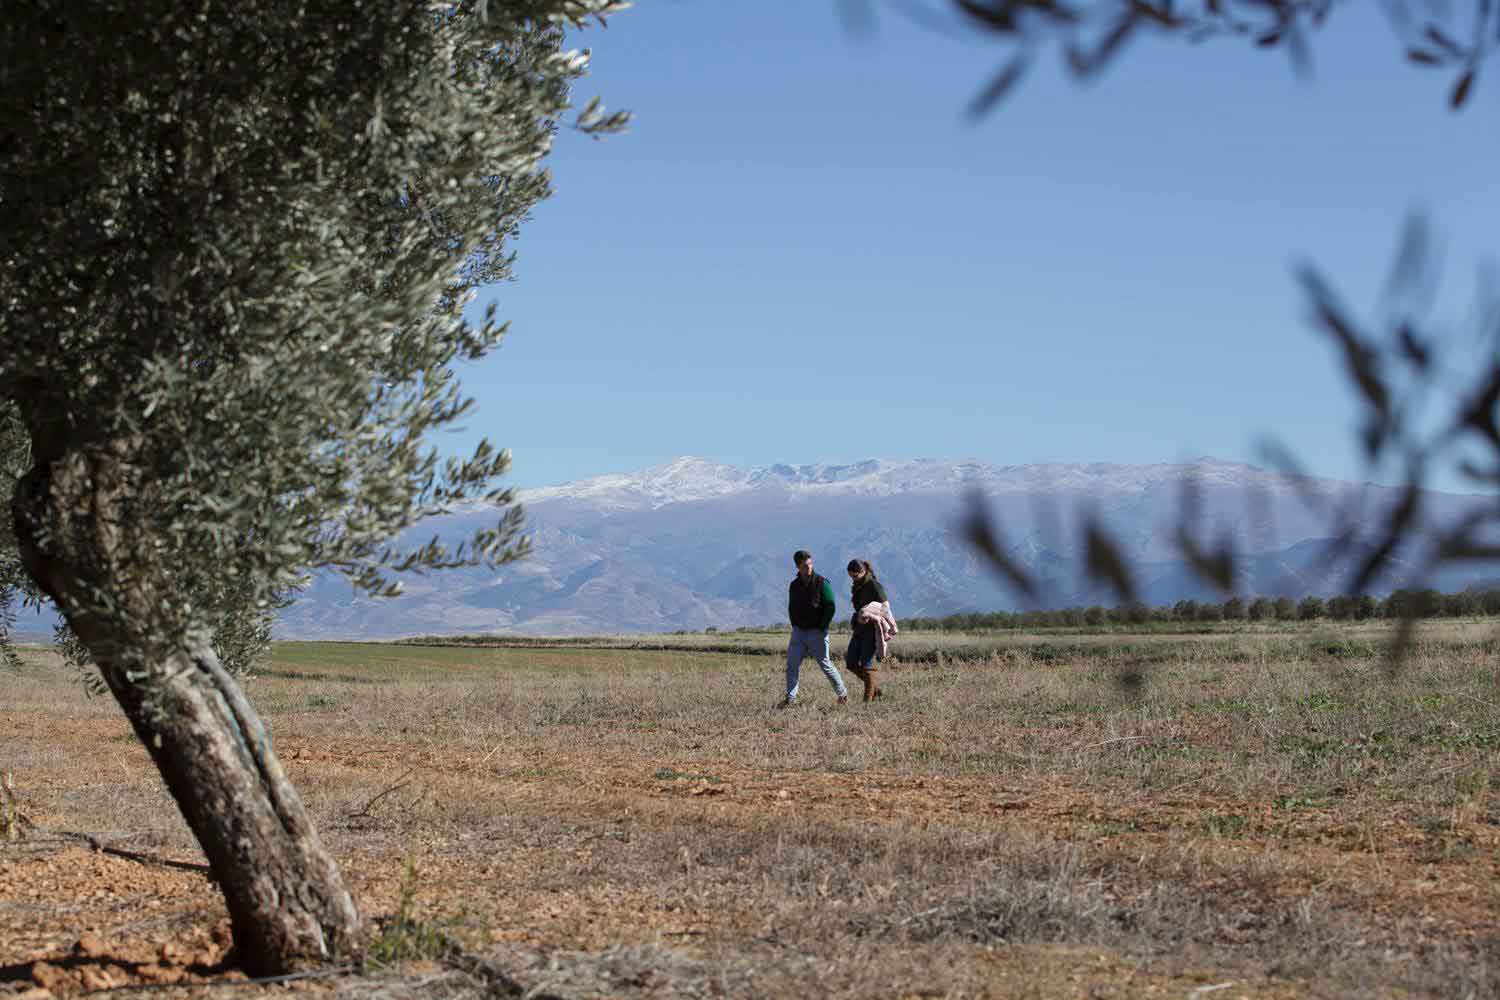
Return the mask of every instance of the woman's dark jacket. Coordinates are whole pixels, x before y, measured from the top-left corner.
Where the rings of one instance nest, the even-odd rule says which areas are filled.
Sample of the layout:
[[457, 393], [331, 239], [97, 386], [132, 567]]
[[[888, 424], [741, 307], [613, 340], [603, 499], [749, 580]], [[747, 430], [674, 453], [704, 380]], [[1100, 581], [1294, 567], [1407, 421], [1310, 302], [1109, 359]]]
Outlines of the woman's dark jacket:
[[[883, 586], [873, 574], [867, 572], [863, 578], [852, 586], [853, 615], [857, 618], [859, 610], [870, 602], [884, 603], [889, 599]], [[871, 627], [869, 622], [855, 627]]]

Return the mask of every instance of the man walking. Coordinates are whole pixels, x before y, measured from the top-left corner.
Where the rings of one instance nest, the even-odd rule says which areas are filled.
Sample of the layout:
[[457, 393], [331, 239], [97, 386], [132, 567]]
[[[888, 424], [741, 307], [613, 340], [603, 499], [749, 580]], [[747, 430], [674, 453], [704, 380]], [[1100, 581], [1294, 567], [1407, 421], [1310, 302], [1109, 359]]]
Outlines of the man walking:
[[793, 556], [798, 575], [790, 583], [788, 613], [792, 628], [787, 654], [785, 697], [778, 707], [785, 708], [795, 704], [798, 694], [801, 663], [808, 656], [815, 658], [836, 692], [838, 704], [846, 704], [848, 695], [844, 683], [830, 656], [828, 629], [835, 615], [834, 595], [829, 582], [815, 572], [811, 555], [806, 550], [798, 550]]

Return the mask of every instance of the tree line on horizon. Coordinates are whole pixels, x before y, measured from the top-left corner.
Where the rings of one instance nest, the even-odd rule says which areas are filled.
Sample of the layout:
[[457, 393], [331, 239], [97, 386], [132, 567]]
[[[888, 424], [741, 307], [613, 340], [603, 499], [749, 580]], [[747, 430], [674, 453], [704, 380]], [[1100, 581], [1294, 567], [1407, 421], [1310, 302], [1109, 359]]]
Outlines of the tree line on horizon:
[[903, 618], [901, 624], [905, 631], [967, 632], [1091, 626], [1208, 623], [1227, 621], [1344, 621], [1433, 619], [1500, 615], [1500, 587], [1485, 587], [1447, 593], [1432, 589], [1398, 589], [1381, 599], [1371, 594], [1306, 595], [1297, 601], [1289, 597], [1231, 597], [1222, 602], [1182, 599], [1170, 605], [1125, 604], [1107, 607], [1100, 605], [1018, 611], [962, 612], [951, 615]]
[[[1380, 598], [1368, 593], [1305, 596], [1301, 597], [1233, 596], [1221, 602], [1181, 599], [1170, 605], [1129, 603], [1111, 606], [1097, 605], [1015, 611], [961, 612], [940, 616], [912, 616], [899, 619], [904, 632], [974, 633], [995, 631], [1116, 626], [1178, 625], [1235, 621], [1265, 622], [1386, 620], [1394, 622], [1440, 618], [1500, 617], [1500, 586], [1484, 586], [1446, 593], [1432, 588], [1402, 588]], [[789, 626], [783, 623], [727, 629], [705, 628], [704, 634], [785, 632]]]

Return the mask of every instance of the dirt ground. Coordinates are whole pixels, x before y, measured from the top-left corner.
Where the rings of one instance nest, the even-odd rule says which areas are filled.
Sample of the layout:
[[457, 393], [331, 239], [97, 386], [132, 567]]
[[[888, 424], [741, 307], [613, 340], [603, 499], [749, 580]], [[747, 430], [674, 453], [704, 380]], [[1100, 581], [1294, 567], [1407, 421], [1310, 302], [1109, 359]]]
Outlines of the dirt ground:
[[[296, 991], [392, 996], [764, 996], [768, 995], [1137, 997], [1480, 996], [1493, 987], [1500, 891], [1500, 803], [1480, 794], [1435, 817], [1430, 806], [1352, 797], [1290, 809], [1264, 797], [1205, 792], [1193, 781], [1174, 791], [1032, 770], [950, 775], [875, 768], [820, 770], [767, 755], [726, 754], [713, 740], [598, 723], [551, 726], [544, 741], [400, 730], [384, 741], [339, 735], [310, 713], [295, 724], [273, 724], [278, 751], [371, 919], [414, 914], [447, 943], [401, 962], [279, 984], [249, 984], [228, 965], [228, 922], [197, 851], [126, 724], [96, 702], [51, 712], [0, 710], [0, 766], [15, 768], [18, 838], [0, 845], [0, 996], [245, 994]], [[883, 706], [804, 705], [790, 723], [768, 709], [758, 723], [770, 740], [819, 738], [840, 712], [879, 712]], [[1126, 751], [1129, 738], [1096, 752]], [[939, 732], [908, 735], [942, 743]]]

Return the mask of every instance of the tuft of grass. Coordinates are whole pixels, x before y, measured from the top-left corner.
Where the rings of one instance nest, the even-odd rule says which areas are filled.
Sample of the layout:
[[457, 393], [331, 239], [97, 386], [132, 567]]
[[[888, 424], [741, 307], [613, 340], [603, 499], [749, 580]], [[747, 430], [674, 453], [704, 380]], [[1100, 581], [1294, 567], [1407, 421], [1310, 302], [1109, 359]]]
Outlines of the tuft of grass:
[[1248, 819], [1243, 815], [1234, 813], [1233, 814], [1209, 816], [1206, 822], [1207, 830], [1213, 835], [1224, 838], [1238, 838], [1247, 834]]
[[0, 773], [0, 841], [11, 842], [21, 839], [25, 830], [30, 828], [34, 825], [22, 809], [14, 788], [13, 778], [10, 772]]
[[682, 771], [667, 767], [656, 769], [653, 776], [657, 779], [671, 781], [681, 780], [696, 781], [700, 780], [712, 784], [721, 784], [723, 779], [710, 774]]
[[451, 950], [452, 944], [444, 929], [420, 916], [417, 910], [418, 869], [414, 852], [408, 852], [403, 866], [397, 910], [394, 914], [379, 922], [377, 931], [366, 949], [365, 961], [368, 966], [379, 968], [397, 968], [414, 961], [433, 961], [443, 957]]

